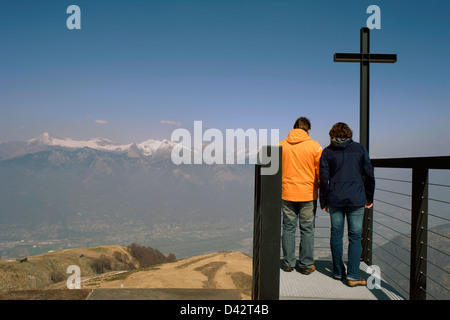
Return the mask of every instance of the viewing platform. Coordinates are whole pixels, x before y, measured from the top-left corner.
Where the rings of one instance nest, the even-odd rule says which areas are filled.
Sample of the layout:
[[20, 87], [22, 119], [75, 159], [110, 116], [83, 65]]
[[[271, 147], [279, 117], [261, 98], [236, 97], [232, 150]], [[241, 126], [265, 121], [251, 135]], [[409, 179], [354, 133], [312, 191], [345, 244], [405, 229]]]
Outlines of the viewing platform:
[[[332, 261], [323, 260], [315, 261], [316, 270], [309, 275], [302, 274], [295, 270], [291, 272], [280, 271], [280, 285], [279, 300], [328, 300], [332, 299], [347, 300], [404, 300], [404, 297], [402, 296], [386, 282], [382, 278], [380, 282], [380, 289], [370, 289], [366, 286], [350, 287], [346, 285], [345, 280], [337, 280], [332, 277]], [[366, 272], [368, 266], [363, 262], [361, 262], [361, 277], [367, 280], [371, 275]]]
[[[368, 272], [368, 268], [379, 268], [380, 288], [368, 289], [372, 286], [348, 287], [344, 281], [335, 280], [332, 276], [331, 254], [326, 255], [322, 250], [329, 249], [329, 219], [327, 215], [320, 212], [316, 214], [315, 239], [318, 245], [315, 265], [316, 271], [309, 275], [303, 275], [297, 271], [285, 272], [280, 269], [281, 229], [281, 170], [273, 175], [262, 174], [261, 170], [267, 165], [257, 164], [255, 170], [255, 203], [253, 249], [253, 275], [252, 298], [256, 300], [309, 300], [313, 299], [370, 300], [433, 300], [448, 299], [450, 295], [448, 276], [450, 272], [448, 261], [450, 257], [447, 244], [449, 240], [448, 191], [450, 187], [447, 179], [450, 167], [450, 156], [430, 157], [372, 159], [377, 184], [373, 208], [365, 210], [363, 225], [361, 262], [361, 277], [374, 282], [374, 275]], [[269, 152], [278, 152], [281, 160], [281, 149], [273, 146]], [[344, 264], [345, 258], [347, 232], [344, 232]], [[321, 216], [328, 224], [318, 223]], [[300, 241], [297, 234], [296, 246]]]

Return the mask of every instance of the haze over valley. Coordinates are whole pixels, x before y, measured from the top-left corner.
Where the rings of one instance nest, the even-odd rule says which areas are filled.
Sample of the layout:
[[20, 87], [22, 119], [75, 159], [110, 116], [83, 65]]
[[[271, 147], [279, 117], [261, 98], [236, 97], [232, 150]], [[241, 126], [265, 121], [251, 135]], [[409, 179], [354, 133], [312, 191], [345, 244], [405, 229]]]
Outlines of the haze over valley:
[[253, 216], [253, 199], [254, 165], [174, 165], [169, 154], [176, 143], [165, 140], [148, 140], [138, 144], [119, 145], [107, 139], [99, 138], [83, 141], [53, 137], [46, 132], [40, 136], [25, 142], [0, 143], [0, 218], [0, 254], [2, 258], [37, 254], [56, 249], [113, 244], [127, 244], [133, 242], [151, 246], [184, 257], [222, 250], [236, 249], [248, 253], [251, 247]]

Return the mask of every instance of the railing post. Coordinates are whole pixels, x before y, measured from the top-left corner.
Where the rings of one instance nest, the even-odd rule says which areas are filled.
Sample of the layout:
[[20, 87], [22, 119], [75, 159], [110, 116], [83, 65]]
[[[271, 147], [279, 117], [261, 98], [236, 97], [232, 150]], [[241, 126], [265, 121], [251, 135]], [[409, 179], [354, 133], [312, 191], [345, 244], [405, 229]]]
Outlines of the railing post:
[[373, 206], [369, 209], [366, 208], [364, 211], [363, 229], [362, 236], [362, 241], [361, 239], [362, 244], [361, 261], [365, 262], [368, 266], [372, 266], [372, 248], [373, 228]]
[[426, 300], [426, 284], [427, 262], [427, 239], [428, 217], [428, 168], [412, 168], [412, 186], [411, 225], [411, 240], [410, 275], [410, 300]]
[[255, 165], [255, 183], [254, 206], [254, 224], [253, 247], [253, 263], [252, 296], [253, 300], [279, 300], [280, 266], [280, 248], [281, 226], [281, 147], [269, 147], [268, 151], [270, 155], [274, 155], [274, 152], [278, 152], [278, 159], [277, 163], [278, 169], [276, 173], [266, 175], [261, 173], [262, 169], [268, 165], [260, 164]]

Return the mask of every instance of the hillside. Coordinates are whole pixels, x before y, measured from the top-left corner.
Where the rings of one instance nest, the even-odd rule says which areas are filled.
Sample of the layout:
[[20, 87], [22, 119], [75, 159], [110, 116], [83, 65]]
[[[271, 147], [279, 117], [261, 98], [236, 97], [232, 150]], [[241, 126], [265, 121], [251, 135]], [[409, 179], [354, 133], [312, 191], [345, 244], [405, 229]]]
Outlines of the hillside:
[[[241, 299], [251, 299], [252, 269], [252, 259], [248, 256], [239, 252], [218, 252], [179, 260], [175, 262], [162, 264], [136, 270], [131, 270], [123, 273], [106, 275], [83, 281], [82, 286], [83, 289], [116, 289], [121, 288], [132, 289], [157, 289], [162, 288], [167, 289], [171, 288], [188, 289], [238, 289], [241, 293]], [[66, 283], [57, 283], [46, 288], [49, 289], [61, 289], [65, 287]]]
[[18, 290], [43, 289], [55, 283], [64, 281], [64, 284], [73, 271], [67, 272], [69, 266], [74, 265], [80, 267], [81, 277], [94, 277], [109, 271], [126, 270], [132, 270], [158, 263], [173, 261], [177, 258], [172, 253], [167, 257], [157, 250], [149, 247], [142, 247], [133, 243], [128, 246], [104, 246], [88, 248], [70, 249], [52, 251], [42, 254], [24, 258], [0, 260], [0, 290]]
[[[241, 299], [251, 299], [252, 259], [243, 253], [237, 252], [222, 252], [208, 254], [142, 268], [138, 260], [130, 254], [130, 246], [103, 246], [94, 248], [62, 250], [35, 256], [28, 257], [27, 262], [20, 262], [12, 259], [0, 260], [0, 292], [23, 290], [43, 289], [48, 290], [67, 290], [66, 284], [67, 278], [71, 275], [66, 273], [68, 265], [78, 265], [81, 270], [81, 281], [82, 289], [101, 289], [112, 288], [141, 289], [160, 288], [199, 289], [239, 289]], [[94, 261], [101, 261], [102, 257], [113, 264], [108, 272], [98, 273]], [[133, 265], [140, 266], [134, 270]]]
[[[80, 267], [82, 276], [93, 276], [98, 274], [95, 267], [95, 262], [103, 256], [111, 258], [113, 262], [113, 268], [129, 269], [132, 264], [137, 264], [137, 261], [131, 257], [125, 246], [106, 246], [92, 248], [61, 250], [28, 257], [26, 262], [20, 262], [16, 259], [6, 259], [0, 260], [0, 290], [19, 290], [42, 289], [56, 282], [62, 281], [68, 277], [67, 270], [68, 266], [72, 265], [76, 265]], [[115, 252], [120, 253], [127, 262], [125, 263], [112, 258]]]

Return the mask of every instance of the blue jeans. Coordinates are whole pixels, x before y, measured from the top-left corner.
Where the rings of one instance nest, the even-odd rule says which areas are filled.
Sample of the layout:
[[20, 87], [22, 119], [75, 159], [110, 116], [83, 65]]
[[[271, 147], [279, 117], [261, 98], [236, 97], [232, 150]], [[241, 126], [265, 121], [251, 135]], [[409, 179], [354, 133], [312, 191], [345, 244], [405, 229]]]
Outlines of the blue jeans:
[[314, 223], [317, 204], [316, 200], [304, 202], [293, 202], [282, 200], [283, 222], [282, 246], [283, 252], [283, 266], [294, 267], [296, 266], [295, 248], [295, 236], [297, 224], [299, 222], [300, 234], [299, 259], [299, 267], [302, 269], [308, 269], [312, 267], [314, 263]]
[[331, 222], [331, 234], [330, 241], [333, 263], [333, 273], [335, 277], [341, 277], [345, 268], [343, 262], [343, 243], [344, 223], [345, 217], [347, 217], [348, 231], [348, 238], [349, 242], [348, 249], [347, 279], [352, 280], [359, 280], [360, 276], [359, 272], [361, 252], [361, 241], [362, 227], [364, 215], [364, 207], [329, 207]]

